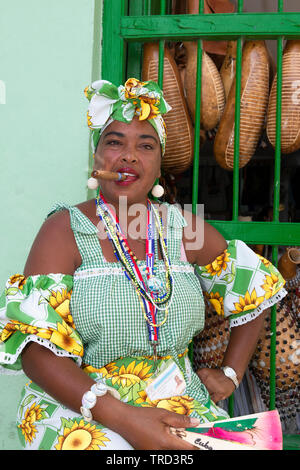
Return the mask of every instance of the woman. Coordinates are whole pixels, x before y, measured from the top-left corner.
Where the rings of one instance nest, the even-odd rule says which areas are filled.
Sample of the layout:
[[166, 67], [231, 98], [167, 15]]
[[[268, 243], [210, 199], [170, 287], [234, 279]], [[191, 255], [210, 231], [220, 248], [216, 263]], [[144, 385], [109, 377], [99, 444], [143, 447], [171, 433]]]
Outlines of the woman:
[[[0, 361], [4, 370], [22, 368], [31, 381], [24, 389], [17, 417], [20, 439], [26, 449], [194, 449], [191, 445], [171, 433], [170, 428], [194, 427], [199, 423], [227, 418], [227, 414], [214, 403], [230, 396], [242, 378], [255, 347], [263, 319], [262, 310], [284, 296], [283, 281], [276, 269], [258, 257], [241, 242], [227, 242], [212, 226], [205, 224], [202, 248], [192, 249], [188, 231], [198, 224], [195, 216], [189, 226], [176, 206], [149, 202], [148, 195], [160, 174], [160, 163], [164, 153], [166, 137], [162, 114], [169, 109], [158, 86], [153, 82], [141, 83], [133, 78], [118, 88], [106, 81], [96, 82], [85, 91], [90, 103], [88, 117], [95, 160], [94, 169], [104, 171], [106, 175], [121, 173], [121, 181], [102, 180], [98, 197], [73, 207], [57, 203], [36, 237], [22, 275], [11, 276], [1, 299], [0, 319], [1, 325]], [[231, 319], [232, 333], [223, 363], [225, 370], [202, 369], [195, 374], [187, 357], [188, 345], [204, 325], [204, 306], [201, 287], [198, 277], [211, 302]], [[138, 207], [144, 220], [138, 231], [133, 210]], [[167, 208], [166, 234], [159, 215], [159, 208]]]

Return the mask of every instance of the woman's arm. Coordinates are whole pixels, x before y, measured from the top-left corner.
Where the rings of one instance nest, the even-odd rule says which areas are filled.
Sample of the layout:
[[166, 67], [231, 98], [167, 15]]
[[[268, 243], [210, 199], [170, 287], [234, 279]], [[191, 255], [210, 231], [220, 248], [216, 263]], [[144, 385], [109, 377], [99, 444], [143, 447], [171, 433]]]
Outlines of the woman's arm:
[[24, 274], [26, 277], [36, 275], [54, 273], [59, 273], [73, 275], [76, 269], [81, 263], [81, 257], [77, 247], [73, 232], [70, 226], [70, 217], [68, 211], [65, 210], [52, 215], [44, 222], [33, 243], [24, 268]]
[[[255, 319], [243, 325], [233, 327], [231, 330], [229, 342], [222, 362], [222, 366], [229, 366], [235, 370], [239, 383], [241, 382], [250, 360], [254, 352], [264, 321], [265, 314], [264, 312]], [[213, 401], [216, 402], [223, 400], [231, 395], [235, 391], [235, 386], [232, 380], [225, 376], [224, 372], [220, 369], [203, 368], [198, 370], [197, 373], [200, 379], [206, 387]]]
[[[88, 391], [95, 382], [71, 359], [66, 357], [59, 357], [46, 348], [34, 342], [28, 344], [22, 354], [22, 364], [25, 374], [51, 396], [70, 409], [80, 414], [81, 401], [83, 394]], [[109, 393], [98, 399], [96, 405], [93, 409], [93, 417], [98, 421], [114, 430], [118, 431], [117, 424], [124, 409], [123, 403], [113, 397]]]
[[239, 382], [241, 382], [250, 360], [255, 351], [256, 347], [264, 322], [266, 310], [256, 318], [242, 325], [233, 327], [231, 328], [230, 339], [223, 360], [222, 366], [230, 366], [236, 371]]
[[200, 218], [200, 217], [193, 214], [189, 214], [187, 227], [184, 228], [183, 235], [183, 242], [187, 258], [187, 259], [191, 264], [195, 264], [199, 266], [204, 266], [209, 264], [227, 248], [227, 243], [223, 236], [211, 225]]

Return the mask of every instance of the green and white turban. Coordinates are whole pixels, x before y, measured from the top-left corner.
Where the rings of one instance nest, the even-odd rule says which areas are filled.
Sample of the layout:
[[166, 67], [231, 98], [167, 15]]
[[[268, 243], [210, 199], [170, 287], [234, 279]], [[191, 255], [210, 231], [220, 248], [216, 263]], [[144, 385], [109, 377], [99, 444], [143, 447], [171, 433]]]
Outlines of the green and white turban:
[[112, 122], [116, 120], [127, 123], [131, 122], [134, 116], [138, 116], [140, 120], [148, 120], [158, 134], [162, 150], [162, 156], [165, 152], [166, 142], [166, 127], [162, 115], [168, 112], [171, 108], [165, 100], [162, 92], [157, 83], [153, 81], [141, 82], [135, 78], [131, 78], [126, 81], [125, 85], [117, 87], [110, 82], [103, 80], [95, 81], [84, 90], [86, 96], [90, 103], [89, 104], [87, 118], [88, 125], [92, 132], [92, 148], [94, 156], [101, 135], [105, 128]]

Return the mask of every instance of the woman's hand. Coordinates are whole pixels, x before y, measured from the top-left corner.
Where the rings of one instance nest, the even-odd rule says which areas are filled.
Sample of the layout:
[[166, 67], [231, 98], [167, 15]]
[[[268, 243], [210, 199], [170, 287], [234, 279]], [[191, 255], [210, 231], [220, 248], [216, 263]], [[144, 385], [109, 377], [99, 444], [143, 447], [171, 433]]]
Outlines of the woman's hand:
[[121, 434], [136, 450], [198, 450], [198, 449], [170, 432], [170, 427], [179, 428], [195, 427], [199, 424], [199, 420], [162, 409], [154, 408], [148, 408], [130, 407], [128, 410], [128, 418], [122, 427]]
[[212, 400], [216, 403], [221, 400], [228, 398], [235, 390], [235, 386], [231, 379], [225, 376], [225, 375], [221, 369], [202, 368], [204, 369], [198, 369], [197, 374], [203, 384], [204, 384], [208, 391]]

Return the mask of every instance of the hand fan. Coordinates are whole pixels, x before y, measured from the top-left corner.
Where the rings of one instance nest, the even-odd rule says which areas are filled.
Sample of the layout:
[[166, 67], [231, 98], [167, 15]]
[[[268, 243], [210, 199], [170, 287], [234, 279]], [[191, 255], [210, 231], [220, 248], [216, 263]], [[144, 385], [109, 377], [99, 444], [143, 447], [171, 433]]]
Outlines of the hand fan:
[[201, 424], [197, 428], [177, 429], [172, 428], [173, 433], [202, 450], [282, 450], [282, 432], [279, 414], [276, 410], [268, 411], [224, 420]]

